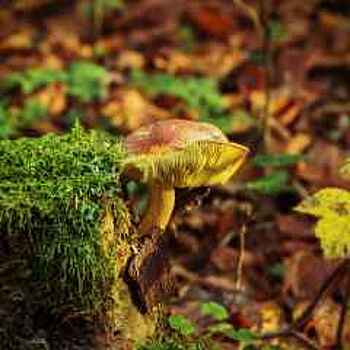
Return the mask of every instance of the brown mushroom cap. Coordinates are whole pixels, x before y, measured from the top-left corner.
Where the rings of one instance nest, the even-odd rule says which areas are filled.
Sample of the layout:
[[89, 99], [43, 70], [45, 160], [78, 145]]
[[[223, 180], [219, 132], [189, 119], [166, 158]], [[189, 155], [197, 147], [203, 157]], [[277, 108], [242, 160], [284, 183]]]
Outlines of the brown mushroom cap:
[[131, 154], [143, 154], [179, 150], [184, 148], [190, 142], [208, 140], [228, 142], [227, 138], [220, 129], [208, 123], [196, 122], [187, 120], [175, 119], [169, 119], [171, 120], [159, 121], [154, 123], [140, 128], [127, 137], [126, 142], [127, 151]]
[[207, 186], [226, 182], [242, 164], [249, 150], [245, 147], [229, 141], [222, 131], [215, 126], [207, 123], [176, 119], [172, 119], [157, 122], [148, 126], [142, 127], [127, 137], [126, 142], [126, 148], [130, 156], [126, 163], [126, 169], [130, 173], [146, 182], [155, 181], [170, 187], [190, 187]]

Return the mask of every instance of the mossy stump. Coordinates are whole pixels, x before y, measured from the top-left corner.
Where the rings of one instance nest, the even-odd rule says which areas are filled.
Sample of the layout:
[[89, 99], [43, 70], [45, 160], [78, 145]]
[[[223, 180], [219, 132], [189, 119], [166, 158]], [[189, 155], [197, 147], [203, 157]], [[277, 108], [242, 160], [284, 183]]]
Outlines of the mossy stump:
[[[36, 139], [5, 140], [0, 143], [0, 349], [55, 349], [72, 348], [68, 345], [64, 346], [64, 335], [58, 330], [60, 324], [70, 329], [76, 319], [92, 326], [95, 341], [98, 328], [101, 334], [117, 334], [120, 339], [142, 340], [154, 331], [153, 317], [141, 315], [131, 301], [128, 288], [124, 282], [122, 276], [134, 244], [128, 211], [121, 197], [120, 180], [120, 170], [125, 154], [122, 143], [103, 132], [92, 131], [88, 132], [77, 126], [69, 133], [62, 136], [52, 134]], [[79, 333], [85, 327], [80, 326]], [[82, 334], [81, 338], [89, 338]]]

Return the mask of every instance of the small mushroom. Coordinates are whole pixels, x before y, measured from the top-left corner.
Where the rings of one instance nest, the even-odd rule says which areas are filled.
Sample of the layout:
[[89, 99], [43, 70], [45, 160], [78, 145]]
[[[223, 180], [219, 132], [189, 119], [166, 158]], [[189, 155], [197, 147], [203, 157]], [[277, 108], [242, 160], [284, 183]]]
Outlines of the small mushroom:
[[171, 217], [175, 202], [175, 188], [196, 187], [207, 186], [225, 183], [236, 173], [243, 163], [248, 153], [248, 148], [239, 144], [230, 142], [224, 134], [215, 126], [207, 123], [176, 119], [161, 121], [140, 128], [128, 136], [125, 143], [128, 155], [124, 165], [124, 172], [133, 179], [143, 181], [149, 185], [149, 195], [148, 206], [139, 228], [140, 232], [147, 233], [156, 228], [161, 230], [165, 229]]

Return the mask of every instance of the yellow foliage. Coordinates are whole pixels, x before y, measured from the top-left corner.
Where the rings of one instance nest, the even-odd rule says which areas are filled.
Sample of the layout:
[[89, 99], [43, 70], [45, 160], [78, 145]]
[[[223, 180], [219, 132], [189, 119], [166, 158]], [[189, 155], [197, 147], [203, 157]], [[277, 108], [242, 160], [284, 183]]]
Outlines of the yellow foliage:
[[346, 190], [337, 188], [325, 188], [303, 201], [300, 205], [295, 208], [299, 212], [312, 215], [319, 218], [315, 228], [315, 235], [319, 238], [324, 255], [329, 258], [343, 258], [348, 256], [350, 251], [350, 192]]

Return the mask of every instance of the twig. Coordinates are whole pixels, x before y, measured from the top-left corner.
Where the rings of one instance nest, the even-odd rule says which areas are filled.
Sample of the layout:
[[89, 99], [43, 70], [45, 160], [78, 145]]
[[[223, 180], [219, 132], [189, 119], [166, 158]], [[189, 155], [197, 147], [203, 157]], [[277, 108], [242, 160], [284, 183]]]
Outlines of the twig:
[[233, 0], [233, 3], [244, 12], [246, 13], [253, 23], [255, 27], [262, 39], [264, 35], [264, 31], [260, 20], [259, 15], [255, 8], [245, 3], [244, 0]]
[[345, 293], [342, 302], [341, 311], [336, 334], [336, 341], [335, 348], [337, 349], [341, 349], [342, 337], [344, 327], [345, 319], [347, 311], [348, 303], [350, 295], [350, 281], [349, 268], [349, 262], [347, 265], [346, 275], [347, 274], [346, 278], [346, 282]]
[[253, 23], [261, 41], [262, 49], [265, 56], [265, 61], [264, 65], [265, 69], [266, 86], [265, 93], [265, 102], [261, 119], [262, 120], [261, 125], [263, 132], [263, 141], [262, 145], [266, 153], [269, 153], [271, 146], [271, 127], [272, 123], [271, 121], [272, 117], [270, 113], [271, 87], [271, 83], [273, 71], [272, 58], [272, 45], [268, 28], [268, 0], [259, 0], [259, 6], [258, 10], [244, 2], [244, 0], [233, 0], [233, 3], [244, 12], [246, 13]]
[[244, 258], [245, 248], [245, 237], [247, 230], [246, 226], [244, 223], [240, 231], [240, 250], [238, 262], [237, 266], [236, 283], [236, 288], [239, 292], [241, 290], [242, 284], [242, 275]]
[[291, 333], [291, 337], [292, 336], [298, 340], [300, 342], [304, 344], [307, 348], [315, 350], [317, 350], [320, 348], [315, 343], [302, 333], [296, 331], [292, 331]]
[[[270, 123], [269, 127], [279, 134], [280, 137], [287, 141], [289, 141], [291, 137], [291, 135], [290, 133], [281, 123], [271, 116], [270, 115], [269, 123]], [[263, 107], [266, 108], [266, 107], [267, 106]]]
[[90, 0], [92, 1], [91, 5], [92, 9], [91, 17], [92, 27], [92, 34], [93, 40], [96, 40], [99, 36], [101, 34], [103, 23], [104, 8], [104, 4], [102, 0]]
[[297, 340], [305, 345], [308, 349], [317, 350], [318, 346], [311, 340], [308, 337], [301, 333], [295, 330], [290, 329], [290, 327], [280, 331], [275, 332], [267, 333], [264, 334], [259, 337], [260, 340], [268, 340], [276, 338], [284, 338], [293, 337]]
[[315, 308], [321, 299], [322, 297], [327, 291], [333, 283], [341, 274], [346, 269], [349, 262], [346, 259], [344, 262], [340, 263], [337, 267], [323, 283], [317, 294], [311, 303], [297, 320], [292, 324], [291, 328], [294, 329], [299, 329], [308, 321], [312, 314]]
[[265, 58], [264, 64], [265, 72], [266, 85], [265, 92], [265, 101], [262, 118], [263, 139], [264, 151], [268, 154], [271, 148], [271, 116], [270, 112], [271, 90], [271, 83], [273, 71], [272, 58], [272, 44], [270, 38], [270, 34], [268, 28], [268, 5], [269, 5], [267, 0], [259, 0], [259, 4], [260, 22], [263, 29], [263, 50]]
[[302, 199], [304, 199], [308, 197], [309, 195], [309, 193], [305, 187], [301, 182], [297, 180], [293, 180], [292, 183], [293, 186]]
[[[318, 347], [307, 337], [298, 331], [309, 319], [317, 305], [323, 296], [329, 289], [333, 283], [343, 272], [348, 270], [349, 266], [349, 261], [347, 258], [345, 261], [341, 262], [325, 281], [323, 283], [317, 294], [311, 303], [302, 314], [302, 315], [295, 320], [291, 325], [284, 329], [280, 331], [264, 333], [258, 339], [265, 340], [276, 338], [280, 338], [293, 336], [297, 339], [302, 342], [311, 349], [318, 349]], [[343, 324], [342, 318], [346, 319], [345, 318], [345, 312], [347, 311], [342, 311], [343, 316], [341, 315], [340, 323], [338, 327], [337, 335], [341, 336]], [[350, 275], [347, 278], [347, 288], [346, 295], [344, 299], [348, 299], [350, 292]]]

